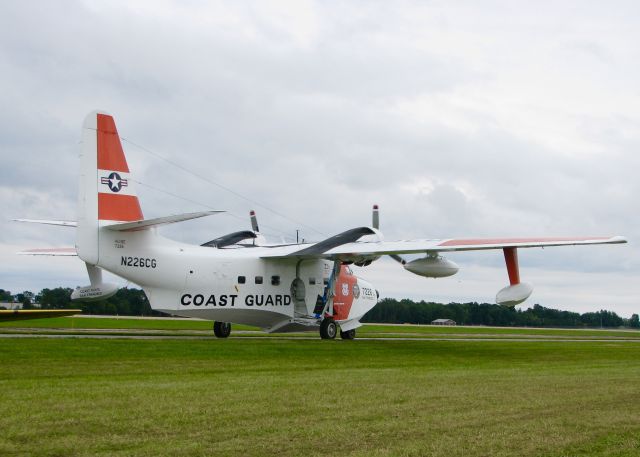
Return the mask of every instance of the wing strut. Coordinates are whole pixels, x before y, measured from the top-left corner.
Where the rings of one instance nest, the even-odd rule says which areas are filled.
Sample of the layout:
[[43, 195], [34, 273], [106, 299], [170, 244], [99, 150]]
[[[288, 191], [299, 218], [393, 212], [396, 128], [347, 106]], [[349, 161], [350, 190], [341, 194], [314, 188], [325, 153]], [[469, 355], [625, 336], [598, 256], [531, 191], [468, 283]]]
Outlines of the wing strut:
[[518, 263], [517, 248], [513, 247], [503, 248], [506, 265], [510, 283], [511, 286], [516, 285], [520, 283], [519, 267]]

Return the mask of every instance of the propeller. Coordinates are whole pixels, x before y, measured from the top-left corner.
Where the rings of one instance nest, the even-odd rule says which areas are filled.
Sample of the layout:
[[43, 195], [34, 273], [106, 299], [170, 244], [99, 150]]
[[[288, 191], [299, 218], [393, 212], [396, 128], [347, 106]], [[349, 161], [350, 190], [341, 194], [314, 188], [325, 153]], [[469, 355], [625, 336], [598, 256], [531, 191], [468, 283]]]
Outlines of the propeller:
[[259, 231], [258, 223], [256, 214], [254, 210], [251, 210], [250, 213], [250, 218], [252, 229], [254, 232], [258, 233]]
[[[377, 230], [379, 230], [379, 206], [376, 204], [373, 205], [372, 218], [372, 227]], [[403, 258], [396, 254], [390, 254], [389, 256], [404, 266], [407, 262]]]
[[263, 246], [268, 244], [266, 239], [263, 234], [261, 234], [259, 229], [256, 212], [254, 210], [250, 210], [250, 217], [251, 227], [254, 234], [255, 234], [254, 245]]
[[[435, 278], [439, 278], [451, 276], [457, 273], [459, 269], [458, 265], [447, 259], [434, 253], [428, 253], [426, 257], [413, 260], [408, 262], [400, 256], [396, 254], [390, 254], [388, 255], [402, 265], [405, 270], [420, 276]], [[373, 205], [372, 225], [374, 229], [379, 229], [379, 210], [378, 205]], [[501, 292], [506, 297], [505, 301], [511, 300], [511, 295]]]

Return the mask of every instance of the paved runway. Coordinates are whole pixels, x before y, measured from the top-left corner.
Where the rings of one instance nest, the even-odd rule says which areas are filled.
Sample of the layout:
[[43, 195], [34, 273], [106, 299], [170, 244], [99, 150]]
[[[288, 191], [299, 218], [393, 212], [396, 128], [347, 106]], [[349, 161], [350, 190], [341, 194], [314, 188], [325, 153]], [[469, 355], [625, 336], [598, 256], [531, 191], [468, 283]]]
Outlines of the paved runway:
[[[509, 338], [501, 337], [457, 338], [435, 337], [357, 337], [355, 341], [419, 341], [423, 342], [432, 341], [467, 342], [581, 342], [619, 342], [640, 344], [640, 339], [626, 338], [544, 338]], [[87, 334], [22, 333], [0, 333], [0, 338], [67, 338], [90, 339], [122, 339], [145, 340], [218, 340], [214, 336], [190, 335], [141, 335], [137, 334], [127, 335]], [[321, 340], [316, 336], [279, 336], [267, 335], [261, 336], [233, 335], [228, 339], [232, 340], [237, 339], [262, 341], [275, 340]], [[338, 337], [335, 341], [343, 341]], [[350, 340], [345, 343], [352, 343]]]

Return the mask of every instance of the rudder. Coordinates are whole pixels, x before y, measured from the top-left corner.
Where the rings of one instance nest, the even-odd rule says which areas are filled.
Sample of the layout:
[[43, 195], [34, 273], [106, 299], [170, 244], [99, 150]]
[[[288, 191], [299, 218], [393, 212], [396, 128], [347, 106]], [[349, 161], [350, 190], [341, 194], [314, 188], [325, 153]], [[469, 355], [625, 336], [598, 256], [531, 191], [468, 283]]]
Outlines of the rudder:
[[143, 216], [135, 189], [113, 117], [105, 112], [95, 111], [87, 115], [83, 123], [80, 162], [80, 173], [76, 246], [79, 257], [89, 264], [97, 265], [99, 257], [99, 227], [115, 222], [126, 222], [142, 220]]

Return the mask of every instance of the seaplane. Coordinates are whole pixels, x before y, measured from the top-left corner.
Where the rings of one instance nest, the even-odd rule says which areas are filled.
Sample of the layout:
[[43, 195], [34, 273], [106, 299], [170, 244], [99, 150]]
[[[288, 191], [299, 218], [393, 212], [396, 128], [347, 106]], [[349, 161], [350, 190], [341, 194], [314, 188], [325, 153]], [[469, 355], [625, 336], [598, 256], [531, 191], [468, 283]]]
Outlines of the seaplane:
[[[514, 306], [526, 300], [534, 290], [531, 285], [520, 280], [518, 249], [525, 248], [627, 243], [624, 237], [551, 237], [385, 240], [380, 230], [379, 208], [374, 205], [371, 226], [355, 227], [315, 243], [269, 243], [260, 231], [255, 213], [251, 212], [251, 230], [243, 230], [223, 235], [200, 245], [187, 244], [171, 240], [159, 234], [157, 227], [217, 214], [222, 211], [205, 211], [145, 219], [113, 116], [105, 112], [95, 111], [86, 116], [82, 128], [77, 221], [17, 219], [19, 221], [73, 227], [76, 231], [75, 247], [65, 248], [33, 249], [21, 252], [28, 255], [76, 256], [85, 263], [90, 284], [72, 291], [72, 300], [87, 301], [107, 299], [118, 291], [118, 286], [103, 281], [103, 269], [140, 286], [144, 291], [153, 309], [171, 315], [212, 320], [215, 335], [222, 339], [230, 336], [232, 323], [258, 327], [267, 332], [319, 331], [321, 339], [335, 339], [338, 332], [343, 340], [353, 339], [364, 315], [377, 304], [379, 294], [372, 284], [354, 274], [349, 265], [366, 266], [384, 256], [390, 256], [401, 264], [405, 271], [428, 278], [440, 278], [454, 275], [460, 267], [442, 255], [458, 251], [503, 250], [509, 283], [497, 293], [496, 304]], [[416, 255], [420, 257], [408, 262], [402, 255]]]

